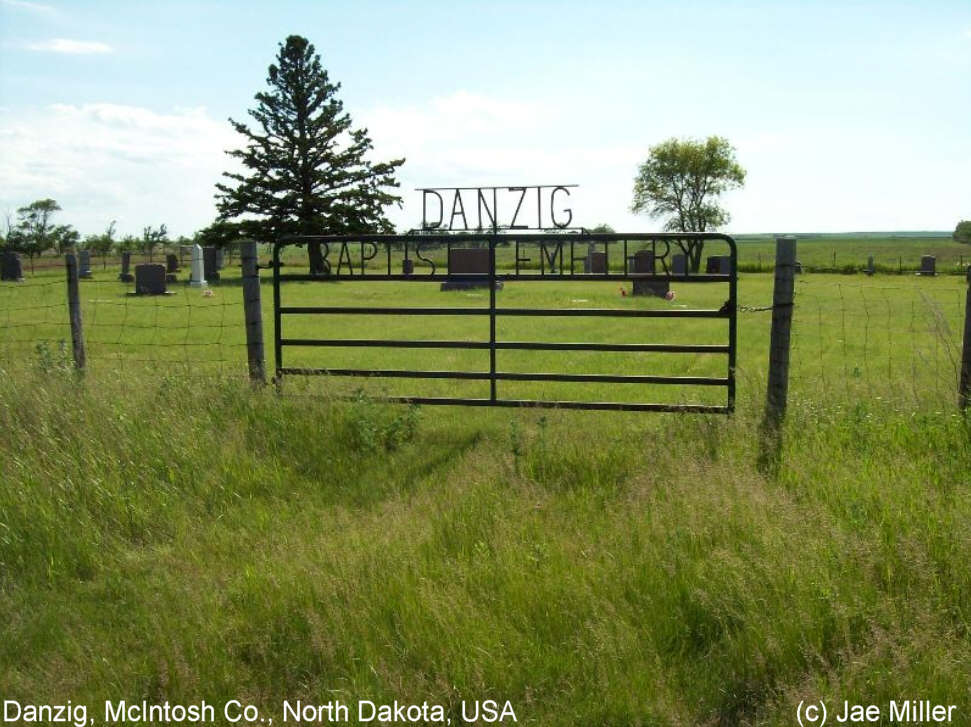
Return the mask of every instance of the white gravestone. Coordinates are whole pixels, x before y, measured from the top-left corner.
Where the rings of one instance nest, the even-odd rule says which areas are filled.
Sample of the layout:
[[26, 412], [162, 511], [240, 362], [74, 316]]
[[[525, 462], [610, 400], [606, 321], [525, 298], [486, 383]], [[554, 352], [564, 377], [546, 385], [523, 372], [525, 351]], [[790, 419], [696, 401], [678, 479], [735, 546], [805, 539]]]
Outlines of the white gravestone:
[[204, 277], [204, 270], [203, 251], [201, 246], [197, 244], [192, 246], [191, 276], [189, 284], [193, 287], [202, 287], [206, 286], [206, 281]]

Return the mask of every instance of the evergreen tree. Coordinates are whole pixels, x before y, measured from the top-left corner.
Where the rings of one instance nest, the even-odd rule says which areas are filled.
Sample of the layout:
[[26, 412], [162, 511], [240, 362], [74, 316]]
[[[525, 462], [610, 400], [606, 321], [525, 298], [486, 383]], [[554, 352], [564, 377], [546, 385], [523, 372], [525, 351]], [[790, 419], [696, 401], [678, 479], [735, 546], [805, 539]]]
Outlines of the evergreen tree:
[[[254, 130], [230, 118], [233, 128], [247, 139], [246, 148], [226, 152], [243, 163], [245, 173], [223, 173], [238, 185], [216, 184], [220, 220], [239, 218], [244, 234], [267, 243], [287, 234], [340, 234], [393, 232], [393, 227], [384, 214], [384, 207], [402, 199], [388, 190], [399, 186], [394, 175], [404, 158], [376, 164], [366, 158], [373, 145], [365, 128], [355, 129], [336, 94], [341, 84], [331, 84], [313, 45], [301, 36], [289, 36], [281, 46], [275, 64], [269, 65], [267, 83], [270, 89], [256, 94], [257, 107], [248, 111], [260, 128]], [[311, 274], [328, 273], [318, 244], [309, 244]]]

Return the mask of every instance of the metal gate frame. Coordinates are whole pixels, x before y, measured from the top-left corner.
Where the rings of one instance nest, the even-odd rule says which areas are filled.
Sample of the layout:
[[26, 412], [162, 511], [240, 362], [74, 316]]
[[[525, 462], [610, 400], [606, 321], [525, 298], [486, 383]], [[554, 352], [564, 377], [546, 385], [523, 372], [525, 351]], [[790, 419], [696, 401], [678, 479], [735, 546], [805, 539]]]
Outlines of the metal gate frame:
[[[489, 398], [404, 396], [382, 397], [386, 401], [420, 404], [637, 411], [718, 413], [729, 414], [734, 411], [737, 340], [737, 248], [733, 237], [718, 233], [457, 234], [443, 235], [330, 235], [281, 238], [273, 247], [274, 342], [276, 381], [287, 375], [477, 380], [490, 382]], [[375, 281], [444, 282], [455, 278], [432, 267], [431, 273], [409, 274], [392, 272], [392, 249], [399, 247], [418, 256], [422, 246], [435, 242], [450, 247], [487, 242], [489, 246], [489, 274], [477, 276], [462, 273], [462, 278], [476, 278], [489, 285], [489, 307], [392, 307], [284, 306], [281, 301], [281, 283], [288, 281]], [[499, 308], [496, 304], [496, 284], [500, 281], [604, 281], [648, 280], [687, 283], [728, 283], [728, 298], [720, 309], [679, 310], [675, 309], [638, 310], [599, 308], [573, 309]], [[695, 318], [728, 319], [728, 344], [695, 344], [496, 341], [496, 318], [503, 316], [662, 318]], [[496, 371], [497, 350], [566, 350], [724, 354], [727, 358], [726, 377], [540, 373], [519, 373]], [[489, 316], [489, 341], [426, 341], [387, 339], [300, 339], [283, 337], [282, 322], [285, 315], [326, 315], [331, 314]], [[447, 371], [285, 367], [283, 359], [284, 347], [456, 348], [490, 350], [490, 371]], [[725, 405], [502, 399], [497, 394], [498, 381], [539, 381], [724, 386], [728, 397]], [[673, 275], [667, 265], [672, 243], [698, 242], [719, 241], [729, 244], [731, 272]], [[282, 274], [279, 254], [285, 246], [320, 242], [328, 257], [335, 245], [341, 249], [336, 273], [331, 265], [327, 275]], [[634, 273], [629, 270], [628, 243], [650, 242], [664, 273]], [[603, 244], [606, 273], [575, 273], [576, 263], [585, 259], [575, 255], [576, 247]], [[540, 244], [540, 273], [519, 271], [521, 244]], [[502, 242], [516, 247], [515, 271], [496, 271], [496, 246]], [[609, 265], [611, 245], [623, 245], [624, 273], [611, 273]], [[545, 245], [558, 245], [561, 265], [559, 271], [545, 269]], [[362, 272], [356, 273], [348, 252], [349, 272], [342, 272], [347, 245], [359, 246]], [[377, 260], [380, 246], [386, 249], [386, 269], [366, 269], [367, 261]], [[569, 270], [563, 269], [563, 246], [569, 242]], [[664, 244], [664, 255], [657, 256], [658, 244]], [[365, 258], [365, 246], [374, 253]]]

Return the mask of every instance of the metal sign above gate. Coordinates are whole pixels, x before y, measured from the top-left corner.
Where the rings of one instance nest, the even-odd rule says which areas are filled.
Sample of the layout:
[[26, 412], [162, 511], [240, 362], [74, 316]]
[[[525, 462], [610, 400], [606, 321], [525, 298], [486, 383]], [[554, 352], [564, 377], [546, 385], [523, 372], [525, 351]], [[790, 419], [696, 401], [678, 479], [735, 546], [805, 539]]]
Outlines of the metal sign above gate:
[[449, 232], [516, 230], [559, 230], [572, 229], [573, 209], [567, 206], [572, 189], [579, 185], [573, 184], [552, 185], [456, 187], [432, 187], [415, 189], [422, 193], [422, 230]]

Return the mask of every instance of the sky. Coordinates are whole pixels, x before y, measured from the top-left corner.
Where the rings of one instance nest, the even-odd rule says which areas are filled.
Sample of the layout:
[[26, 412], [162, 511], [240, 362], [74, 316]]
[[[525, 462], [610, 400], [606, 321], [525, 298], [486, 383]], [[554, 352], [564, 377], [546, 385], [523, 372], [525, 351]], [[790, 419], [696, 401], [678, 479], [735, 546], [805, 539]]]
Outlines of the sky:
[[312, 41], [356, 126], [369, 129], [376, 161], [406, 157], [398, 175], [403, 204], [389, 209], [389, 218], [403, 231], [421, 224], [421, 196], [416, 187], [572, 184], [570, 203], [576, 225], [609, 224], [619, 231], [658, 231], [662, 221], [630, 213], [633, 179], [652, 146], [668, 138], [727, 137], [747, 173], [745, 187], [723, 196], [732, 219], [724, 230], [735, 233], [829, 232], [871, 230], [949, 230], [971, 214], [971, 2], [609, 2], [366, 2], [113, 2], [0, 0], [0, 216], [45, 196], [61, 204], [58, 222], [72, 224], [83, 234], [101, 233], [113, 219], [122, 235], [165, 223], [171, 235], [189, 235], [215, 218], [214, 186], [234, 163], [224, 152], [243, 145], [227, 119], [246, 120], [282, 40], [294, 33]]

